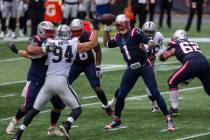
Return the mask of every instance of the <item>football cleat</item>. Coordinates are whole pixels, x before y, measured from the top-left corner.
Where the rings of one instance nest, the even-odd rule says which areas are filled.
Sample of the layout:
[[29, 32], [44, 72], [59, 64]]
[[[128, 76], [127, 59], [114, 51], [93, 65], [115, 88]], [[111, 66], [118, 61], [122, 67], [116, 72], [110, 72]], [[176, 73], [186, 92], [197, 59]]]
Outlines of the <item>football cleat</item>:
[[167, 116], [166, 118], [166, 122], [168, 127], [168, 131], [170, 131], [174, 132], [176, 130], [172, 119], [170, 116]]
[[23, 133], [23, 130], [19, 129], [15, 135], [11, 140], [21, 140], [21, 137]]
[[64, 136], [64, 134], [56, 127], [49, 127], [47, 135], [50, 136]]
[[104, 106], [106, 105], [102, 105], [101, 108], [110, 116], [116, 115], [115, 114], [115, 112], [111, 109], [110, 105]]
[[9, 29], [7, 33], [5, 36], [6, 38], [10, 38], [12, 33], [11, 29], [10, 31]]
[[0, 39], [3, 39], [5, 35], [5, 34], [2, 30], [0, 34]]
[[7, 128], [6, 131], [7, 134], [14, 134], [15, 128], [16, 127], [18, 123], [15, 118], [13, 119], [12, 119]]
[[121, 119], [117, 117], [115, 118], [114, 119], [111, 123], [110, 123], [103, 128], [107, 129], [111, 129], [119, 127], [121, 123]]
[[25, 36], [22, 29], [19, 30], [19, 35], [20, 37], [24, 37]]
[[152, 110], [153, 114], [155, 112], [160, 112], [160, 111], [159, 107], [155, 106], [152, 106]]
[[61, 126], [59, 128], [62, 133], [63, 133], [65, 140], [70, 140], [70, 138], [69, 131], [71, 127], [71, 123], [67, 121], [66, 121], [64, 122], [63, 122]]
[[174, 108], [170, 107], [169, 112], [170, 115], [174, 116], [178, 116], [179, 115], [178, 108]]

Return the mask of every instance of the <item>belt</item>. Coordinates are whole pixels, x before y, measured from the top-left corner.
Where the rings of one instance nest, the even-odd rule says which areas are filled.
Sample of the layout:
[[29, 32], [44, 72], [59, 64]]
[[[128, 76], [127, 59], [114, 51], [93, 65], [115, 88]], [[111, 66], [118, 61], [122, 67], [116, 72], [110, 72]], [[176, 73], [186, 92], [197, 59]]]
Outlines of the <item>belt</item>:
[[65, 4], [73, 5], [78, 4], [80, 3], [78, 2], [65, 2]]
[[136, 62], [129, 65], [129, 67], [131, 70], [135, 70], [140, 68], [148, 64], [152, 64], [151, 63], [149, 59], [147, 59], [142, 65], [140, 62]]

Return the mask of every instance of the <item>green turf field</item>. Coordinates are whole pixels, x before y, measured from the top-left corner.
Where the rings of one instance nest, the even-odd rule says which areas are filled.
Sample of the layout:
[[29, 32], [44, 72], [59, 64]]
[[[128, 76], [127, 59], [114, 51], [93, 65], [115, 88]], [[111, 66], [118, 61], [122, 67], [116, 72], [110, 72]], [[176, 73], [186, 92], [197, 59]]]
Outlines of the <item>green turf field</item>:
[[[126, 128], [113, 131], [105, 130], [103, 127], [112, 120], [112, 117], [107, 116], [101, 109], [97, 98], [85, 99], [83, 97], [93, 96], [95, 95], [84, 75], [81, 75], [72, 86], [79, 96], [83, 109], [82, 115], [75, 124], [75, 126], [71, 131], [72, 140], [176, 140], [174, 139], [184, 140], [183, 138], [191, 136], [198, 136], [193, 139], [200, 140], [209, 140], [210, 130], [210, 112], [209, 108], [210, 104], [210, 99], [205, 93], [199, 81], [196, 79], [191, 82], [189, 86], [179, 86], [184, 91], [181, 91], [180, 102], [180, 116], [174, 117], [174, 121], [177, 128], [177, 132], [173, 133], [165, 131], [167, 127], [162, 113], [151, 113], [151, 107], [144, 90], [144, 85], [142, 79], [140, 79], [130, 93], [126, 102], [125, 108], [122, 115], [122, 126], [126, 126]], [[5, 134], [5, 129], [19, 106], [23, 102], [23, 98], [20, 95], [24, 85], [23, 81], [26, 79], [28, 67], [31, 61], [20, 58], [12, 53], [1, 43], [0, 52], [0, 63], [1, 67], [0, 72], [0, 140], [8, 140], [12, 137]], [[103, 49], [103, 60], [102, 64], [104, 69], [106, 69], [101, 80], [101, 84], [108, 98], [111, 99], [115, 90], [118, 86], [123, 72], [121, 65], [125, 64], [120, 54], [119, 49]], [[30, 126], [23, 135], [23, 140], [61, 140], [64, 138], [52, 137], [47, 137], [47, 130], [50, 123], [50, 112], [51, 104], [48, 104], [43, 110], [41, 114], [36, 117]], [[163, 96], [167, 103], [168, 107], [170, 106], [168, 99], [167, 86], [166, 82], [169, 76], [180, 64], [173, 58], [163, 63], [157, 62], [157, 78], [160, 91], [163, 93]], [[199, 43], [200, 48], [207, 57], [210, 58], [210, 53], [209, 44], [205, 43]], [[69, 112], [69, 108], [66, 108], [63, 112], [58, 125], [67, 118]], [[25, 43], [17, 43], [18, 48], [24, 48]], [[118, 70], [117, 66], [120, 66]]]

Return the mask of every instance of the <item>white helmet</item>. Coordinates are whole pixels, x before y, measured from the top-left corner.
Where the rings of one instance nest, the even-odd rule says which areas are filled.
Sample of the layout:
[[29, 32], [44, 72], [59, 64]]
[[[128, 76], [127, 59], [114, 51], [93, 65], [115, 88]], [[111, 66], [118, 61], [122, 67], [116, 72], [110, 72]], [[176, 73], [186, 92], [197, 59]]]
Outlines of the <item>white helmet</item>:
[[37, 29], [37, 35], [44, 38], [50, 38], [54, 37], [55, 29], [55, 27], [52, 22], [47, 21], [43, 21], [39, 23]]
[[173, 39], [176, 40], [187, 40], [188, 39], [186, 31], [185, 31], [181, 29], [178, 30], [177, 29], [173, 35]]
[[154, 35], [156, 31], [156, 27], [155, 23], [151, 21], [148, 21], [144, 23], [142, 27], [143, 32], [147, 35], [151, 36], [152, 35], [153, 36]]
[[116, 28], [119, 33], [124, 34], [129, 30], [130, 30], [130, 21], [128, 17], [124, 14], [121, 14], [117, 16], [115, 20], [115, 24]]
[[77, 37], [81, 36], [84, 28], [84, 24], [83, 24], [82, 20], [78, 19], [74, 19], [74, 21], [73, 19], [70, 25], [70, 29], [72, 37]]
[[56, 30], [56, 34], [58, 38], [62, 39], [66, 40], [64, 39], [69, 39], [70, 35], [70, 30], [68, 26], [69, 25], [62, 24], [58, 26]]

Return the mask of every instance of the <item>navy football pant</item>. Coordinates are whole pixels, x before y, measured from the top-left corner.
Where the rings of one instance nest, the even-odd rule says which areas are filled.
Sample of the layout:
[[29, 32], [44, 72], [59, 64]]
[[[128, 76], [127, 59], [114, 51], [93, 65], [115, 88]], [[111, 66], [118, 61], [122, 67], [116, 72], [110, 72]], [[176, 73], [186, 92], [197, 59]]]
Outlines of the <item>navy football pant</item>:
[[168, 85], [170, 90], [174, 89], [178, 89], [178, 85], [183, 82], [187, 80], [192, 79], [196, 77], [202, 82], [204, 89], [209, 96], [210, 94], [210, 69], [209, 64], [207, 60], [203, 58], [198, 58], [190, 60], [189, 60], [175, 72], [172, 74], [168, 80]]
[[92, 88], [99, 87], [100, 87], [100, 81], [98, 77], [96, 76], [96, 72], [95, 63], [93, 62], [94, 63], [90, 63], [86, 65], [73, 64], [71, 67], [69, 74], [68, 81], [70, 85], [75, 81], [82, 72], [84, 72], [86, 76], [89, 81]]
[[115, 112], [116, 116], [120, 117], [121, 115], [121, 113], [124, 107], [124, 102], [126, 97], [135, 84], [139, 77], [142, 76], [143, 79], [146, 85], [157, 102], [158, 105], [162, 111], [164, 115], [168, 115], [168, 112], [167, 107], [164, 100], [160, 94], [159, 90], [158, 89], [155, 77], [154, 71], [151, 65], [146, 65], [141, 68], [136, 70], [126, 69], [126, 71], [125, 71], [120, 84], [119, 95], [118, 93], [117, 101], [115, 107]]

